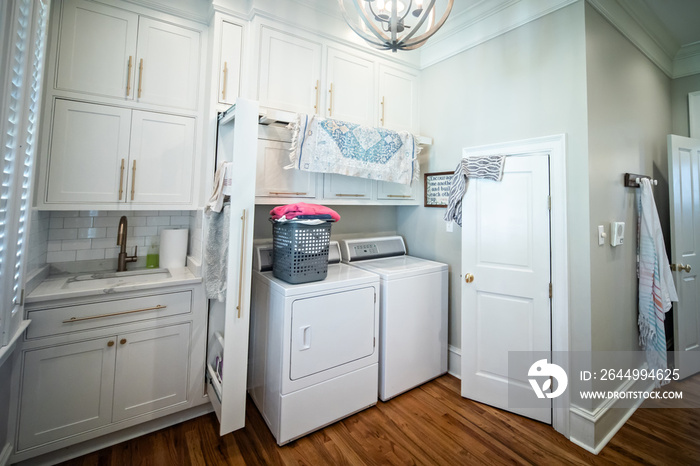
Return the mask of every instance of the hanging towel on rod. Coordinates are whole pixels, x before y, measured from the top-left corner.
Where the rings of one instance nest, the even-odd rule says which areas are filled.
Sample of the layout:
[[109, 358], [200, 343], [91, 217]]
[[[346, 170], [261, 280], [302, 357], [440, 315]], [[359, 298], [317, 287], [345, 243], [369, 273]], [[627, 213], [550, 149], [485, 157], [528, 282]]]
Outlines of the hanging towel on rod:
[[419, 168], [418, 155], [421, 149], [413, 135], [405, 131], [397, 132], [382, 128], [374, 127], [325, 118], [315, 115], [298, 114], [295, 122], [290, 123], [290, 127], [293, 131], [292, 144], [290, 155], [291, 165], [284, 167], [314, 172], [332, 173], [411, 185], [411, 181], [419, 179]]
[[223, 205], [225, 196], [232, 196], [232, 172], [233, 166], [232, 162], [221, 162], [215, 173], [214, 185], [212, 194], [205, 207], [205, 211], [221, 212]]
[[[640, 347], [645, 350], [647, 362], [650, 370], [667, 369], [666, 340], [664, 325], [665, 315], [672, 307], [672, 301], [678, 301], [677, 295], [669, 263], [666, 252], [664, 240], [649, 178], [640, 179], [640, 194], [638, 198], [638, 250], [639, 310], [638, 322]], [[657, 379], [656, 386], [662, 385]]]
[[444, 216], [444, 220], [449, 222], [454, 220], [459, 226], [462, 226], [462, 200], [466, 191], [468, 178], [486, 179], [496, 181], [501, 181], [503, 174], [503, 170], [506, 156], [500, 155], [495, 156], [488, 156], [466, 157], [459, 162], [452, 177], [451, 182], [447, 210]]
[[203, 280], [205, 288], [206, 297], [210, 299], [216, 299], [221, 302], [225, 301], [227, 286], [227, 269], [230, 223], [230, 205], [228, 202], [222, 208], [222, 212], [207, 211], [204, 216], [204, 234], [205, 246], [203, 254]]

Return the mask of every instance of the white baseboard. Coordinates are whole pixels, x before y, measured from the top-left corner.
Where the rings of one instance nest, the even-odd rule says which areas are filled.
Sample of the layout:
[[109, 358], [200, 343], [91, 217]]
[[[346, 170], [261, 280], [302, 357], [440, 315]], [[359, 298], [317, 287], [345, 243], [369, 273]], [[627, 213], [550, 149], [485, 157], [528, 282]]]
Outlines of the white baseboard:
[[[591, 412], [585, 409], [574, 406], [570, 406], [570, 441], [592, 453], [597, 455], [635, 412], [645, 399], [641, 398], [630, 407], [624, 408], [619, 406], [623, 400], [617, 399], [609, 400]], [[617, 391], [644, 391], [649, 392], [653, 390], [653, 381], [629, 381], [617, 389]]]
[[460, 379], [461, 379], [461, 349], [450, 345], [448, 347], [448, 373]]
[[0, 453], [0, 466], [4, 466], [9, 465], [9, 461], [12, 451], [12, 445], [8, 442], [4, 447]]

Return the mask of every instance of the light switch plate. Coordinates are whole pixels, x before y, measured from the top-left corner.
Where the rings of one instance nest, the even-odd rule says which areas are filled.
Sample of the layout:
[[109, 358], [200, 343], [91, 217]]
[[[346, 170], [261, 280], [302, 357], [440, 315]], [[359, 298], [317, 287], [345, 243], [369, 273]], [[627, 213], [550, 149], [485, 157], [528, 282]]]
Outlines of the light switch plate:
[[599, 225], [598, 228], [598, 245], [601, 246], [605, 244], [606, 234], [604, 225]]

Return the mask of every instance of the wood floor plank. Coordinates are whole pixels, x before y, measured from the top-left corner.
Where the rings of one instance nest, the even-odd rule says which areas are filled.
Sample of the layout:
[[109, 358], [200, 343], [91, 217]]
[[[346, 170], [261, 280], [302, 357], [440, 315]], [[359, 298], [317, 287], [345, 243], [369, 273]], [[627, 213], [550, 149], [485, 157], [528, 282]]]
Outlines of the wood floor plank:
[[[213, 413], [62, 463], [67, 466], [178, 465], [272, 465], [276, 466], [325, 465], [501, 465], [505, 464], [568, 465], [700, 465], [700, 409], [654, 408], [644, 406], [668, 406], [669, 402], [645, 402], [597, 456], [572, 443], [548, 425], [462, 398], [460, 381], [448, 374], [389, 401], [367, 409], [281, 447], [277, 445], [264, 420], [249, 398], [247, 402], [246, 427], [220, 438], [217, 418]], [[677, 384], [689, 401], [700, 400], [700, 375]]]

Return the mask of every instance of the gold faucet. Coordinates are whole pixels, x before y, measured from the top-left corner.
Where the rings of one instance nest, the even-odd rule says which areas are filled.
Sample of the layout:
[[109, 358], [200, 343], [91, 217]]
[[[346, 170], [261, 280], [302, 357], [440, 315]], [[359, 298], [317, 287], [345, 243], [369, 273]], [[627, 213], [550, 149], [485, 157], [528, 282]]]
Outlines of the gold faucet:
[[121, 249], [118, 255], [118, 263], [117, 272], [126, 271], [126, 262], [135, 262], [137, 259], [137, 245], [135, 247], [133, 256], [128, 256], [126, 252], [127, 236], [127, 216], [121, 216], [119, 223], [117, 239], [117, 246], [121, 246]]

